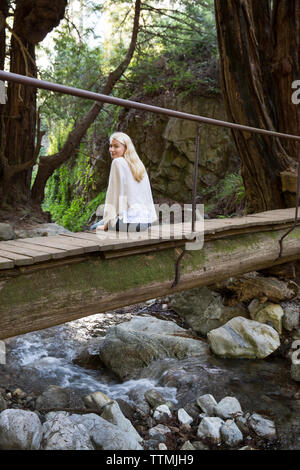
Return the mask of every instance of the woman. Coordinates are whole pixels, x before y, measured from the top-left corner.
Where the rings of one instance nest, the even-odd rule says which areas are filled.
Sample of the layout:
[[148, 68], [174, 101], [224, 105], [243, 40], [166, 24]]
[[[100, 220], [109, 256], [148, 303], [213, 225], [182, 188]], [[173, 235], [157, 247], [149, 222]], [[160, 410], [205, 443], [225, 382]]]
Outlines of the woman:
[[135, 231], [137, 232], [148, 229], [157, 218], [152, 196], [150, 184], [147, 172], [144, 165], [140, 159], [130, 138], [127, 134], [121, 132], [117, 132], [111, 135], [109, 149], [112, 160], [108, 186], [105, 203], [103, 220], [97, 226], [97, 230]]

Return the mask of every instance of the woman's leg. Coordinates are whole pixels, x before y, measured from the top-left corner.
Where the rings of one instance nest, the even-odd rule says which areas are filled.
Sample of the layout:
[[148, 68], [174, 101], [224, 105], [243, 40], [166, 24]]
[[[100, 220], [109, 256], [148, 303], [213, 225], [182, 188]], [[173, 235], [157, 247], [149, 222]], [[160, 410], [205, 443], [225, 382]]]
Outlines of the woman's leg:
[[122, 219], [118, 218], [116, 222], [115, 228], [110, 225], [109, 225], [108, 229], [111, 229], [116, 231], [117, 232], [137, 232], [144, 231], [150, 228], [151, 227], [151, 223], [124, 223]]

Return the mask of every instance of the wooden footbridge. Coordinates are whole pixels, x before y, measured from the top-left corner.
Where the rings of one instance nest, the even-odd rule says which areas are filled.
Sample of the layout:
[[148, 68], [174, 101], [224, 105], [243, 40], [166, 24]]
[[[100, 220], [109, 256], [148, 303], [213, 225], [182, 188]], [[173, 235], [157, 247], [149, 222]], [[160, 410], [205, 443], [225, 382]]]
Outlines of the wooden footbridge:
[[0, 339], [52, 326], [93, 314], [112, 310], [116, 308], [199, 286], [210, 285], [229, 277], [300, 259], [300, 220], [293, 231], [284, 239], [282, 256], [278, 259], [280, 238], [294, 224], [295, 208], [258, 213], [238, 218], [204, 220], [204, 244], [202, 249], [186, 251], [181, 267], [180, 283], [173, 287], [175, 261], [181, 251], [193, 236], [202, 236], [203, 222], [196, 222], [195, 231], [191, 232], [191, 223], [153, 226], [150, 239], [146, 233], [135, 234], [133, 240], [120, 233], [120, 238], [110, 237], [107, 232], [93, 233], [89, 232], [65, 233], [60, 235], [20, 239], [0, 242]]

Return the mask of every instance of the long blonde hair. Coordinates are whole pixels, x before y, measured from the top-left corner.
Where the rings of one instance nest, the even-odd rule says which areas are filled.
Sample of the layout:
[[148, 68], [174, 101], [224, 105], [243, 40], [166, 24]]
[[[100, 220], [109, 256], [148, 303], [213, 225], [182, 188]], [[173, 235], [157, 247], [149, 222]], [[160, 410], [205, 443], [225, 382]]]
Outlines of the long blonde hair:
[[122, 132], [114, 132], [110, 137], [110, 143], [114, 139], [126, 146], [124, 157], [127, 162], [129, 166], [133, 176], [138, 183], [143, 179], [145, 172], [145, 167], [143, 163], [140, 159], [136, 151], [133, 143], [130, 137], [126, 134]]

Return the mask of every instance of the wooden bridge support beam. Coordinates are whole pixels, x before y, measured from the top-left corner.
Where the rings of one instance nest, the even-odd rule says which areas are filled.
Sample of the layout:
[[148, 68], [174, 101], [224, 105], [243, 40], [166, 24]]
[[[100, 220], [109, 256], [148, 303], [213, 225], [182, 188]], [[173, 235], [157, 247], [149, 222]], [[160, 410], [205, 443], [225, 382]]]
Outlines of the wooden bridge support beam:
[[99, 252], [67, 259], [43, 262], [30, 266], [16, 267], [12, 269], [0, 271], [0, 339], [6, 338], [60, 324], [90, 315], [141, 302], [154, 297], [158, 297], [199, 286], [210, 285], [230, 277], [300, 259], [300, 228], [298, 227], [285, 238], [282, 258], [276, 261], [279, 251], [278, 241], [284, 231], [271, 231], [233, 236], [227, 238], [206, 241], [202, 250], [187, 251], [182, 262], [180, 283], [172, 290], [171, 285], [174, 278], [174, 263], [176, 258], [174, 248], [157, 251], [126, 256], [121, 251], [118, 258], [104, 259]]

